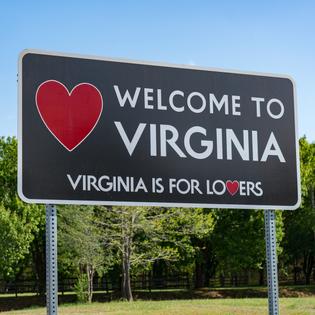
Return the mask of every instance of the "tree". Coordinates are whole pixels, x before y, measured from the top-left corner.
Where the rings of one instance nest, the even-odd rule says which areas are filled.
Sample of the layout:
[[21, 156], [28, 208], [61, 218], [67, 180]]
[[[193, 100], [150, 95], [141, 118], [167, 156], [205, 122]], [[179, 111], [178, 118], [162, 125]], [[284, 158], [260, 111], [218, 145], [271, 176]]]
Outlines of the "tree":
[[[264, 266], [265, 258], [264, 217], [263, 211], [259, 210], [225, 210], [220, 212], [216, 212], [214, 235], [215, 252], [219, 263], [219, 269], [223, 280], [229, 272], [234, 280], [237, 285], [237, 274], [243, 270], [263, 270]], [[282, 212], [276, 213], [277, 235], [277, 245], [278, 254], [281, 254], [281, 241], [283, 236], [282, 223]]]
[[0, 260], [0, 271], [3, 277], [8, 279], [14, 277], [20, 268], [20, 262], [23, 261], [29, 252], [30, 244], [33, 238], [30, 232], [26, 222], [25, 217], [21, 219], [21, 217], [15, 213], [6, 208], [2, 205], [0, 205], [0, 253], [1, 251]]
[[298, 210], [291, 212], [289, 211], [285, 213], [285, 224], [286, 230], [285, 249], [288, 262], [293, 266], [294, 279], [296, 283], [299, 270], [303, 271], [306, 284], [309, 284], [315, 261], [315, 217], [314, 192], [315, 170], [315, 143], [310, 144], [304, 136], [299, 142], [300, 148], [300, 164], [301, 180], [302, 204]]
[[209, 286], [210, 277], [215, 273], [216, 261], [213, 249], [212, 236], [214, 225], [213, 210], [209, 209], [195, 208], [177, 208], [169, 210], [170, 216], [165, 218], [163, 228], [169, 240], [169, 246], [171, 246], [178, 251], [179, 257], [175, 263], [180, 269], [184, 265], [191, 264], [193, 275], [194, 273], [195, 285], [196, 288]]
[[1, 252], [0, 267], [0, 271], [3, 277], [8, 278], [17, 277], [18, 274], [21, 273], [27, 264], [31, 251], [31, 245], [35, 237], [39, 232], [39, 225], [45, 215], [44, 210], [42, 206], [26, 204], [21, 201], [17, 195], [17, 140], [14, 138], [2, 138], [0, 140], [0, 229], [0, 248]]
[[17, 194], [17, 142], [16, 138], [7, 137], [9, 138], [0, 137], [0, 191], [1, 203], [6, 206], [11, 205], [12, 201], [14, 202]]
[[86, 275], [87, 283], [87, 301], [92, 303], [93, 293], [93, 280], [96, 270], [101, 275], [105, 268], [109, 268], [111, 255], [107, 252], [105, 256], [100, 230], [95, 223], [94, 208], [90, 206], [65, 206], [59, 208], [59, 248], [62, 259], [61, 261], [69, 261], [69, 259], [77, 266], [80, 271]]
[[44, 296], [46, 291], [46, 255], [45, 257], [46, 252], [45, 248], [46, 234], [46, 228], [45, 211], [44, 207], [40, 206], [36, 209], [40, 211], [38, 214], [38, 219], [37, 230], [33, 234], [34, 238], [30, 245], [30, 265], [33, 271], [36, 280], [38, 284], [38, 288], [37, 288], [39, 295]]
[[103, 225], [104, 240], [108, 247], [115, 248], [119, 255], [121, 261], [122, 273], [122, 297], [129, 301], [133, 300], [131, 285], [131, 273], [135, 274], [139, 271], [148, 270], [152, 268], [153, 264], [159, 261], [167, 262], [171, 261], [179, 264], [184, 262], [185, 257], [193, 261], [193, 259], [201, 248], [194, 249], [193, 242], [198, 239], [202, 240], [206, 238], [213, 229], [213, 223], [211, 211], [200, 209], [166, 208], [130, 207], [114, 207], [110, 208], [103, 208], [101, 224]]
[[161, 260], [166, 261], [173, 261], [179, 258], [179, 243], [183, 243], [182, 237], [178, 239], [179, 231], [174, 231], [171, 227], [171, 223], [178, 213], [172, 209], [159, 208], [137, 207], [102, 207], [99, 223], [103, 226], [103, 237], [107, 248], [111, 248], [118, 254], [118, 258], [121, 262], [122, 278], [121, 288], [122, 297], [131, 302], [133, 298], [131, 287], [131, 273], [136, 273], [140, 270], [148, 270], [154, 262]]

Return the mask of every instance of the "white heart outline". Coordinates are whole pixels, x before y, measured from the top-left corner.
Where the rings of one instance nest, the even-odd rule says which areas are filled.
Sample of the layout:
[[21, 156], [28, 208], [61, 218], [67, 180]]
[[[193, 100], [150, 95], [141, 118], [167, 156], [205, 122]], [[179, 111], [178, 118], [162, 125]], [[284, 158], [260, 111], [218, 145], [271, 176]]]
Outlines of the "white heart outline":
[[[83, 82], [78, 84], [74, 86], [70, 92], [68, 88], [62, 83], [61, 82], [56, 80], [51, 79], [43, 82], [39, 85], [36, 91], [35, 97], [35, 101], [38, 112], [42, 120], [46, 127], [58, 142], [66, 149], [70, 152], [71, 152], [79, 146], [92, 132], [98, 123], [99, 120], [103, 111], [103, 98], [101, 93], [97, 87], [87, 82]], [[98, 117], [93, 127], [90, 131], [76, 146], [71, 149], [67, 148], [56, 136], [48, 126], [42, 116], [38, 106], [37, 97], [38, 92], [41, 86], [48, 82], [55, 82], [63, 86], [67, 92], [70, 97], [72, 93], [78, 86], [83, 85], [87, 85], [91, 86], [96, 89], [99, 94], [101, 98], [101, 109]]]

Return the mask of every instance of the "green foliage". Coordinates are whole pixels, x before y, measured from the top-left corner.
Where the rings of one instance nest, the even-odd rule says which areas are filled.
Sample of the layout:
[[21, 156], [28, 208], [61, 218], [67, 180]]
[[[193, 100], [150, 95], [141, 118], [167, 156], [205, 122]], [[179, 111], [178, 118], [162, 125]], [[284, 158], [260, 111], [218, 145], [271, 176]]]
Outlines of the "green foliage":
[[86, 274], [82, 274], [78, 277], [77, 281], [74, 286], [74, 290], [77, 297], [77, 301], [80, 303], [87, 303], [89, 298], [88, 293], [88, 281], [87, 276]]
[[305, 204], [309, 206], [310, 204], [310, 189], [313, 188], [314, 190], [315, 170], [315, 144], [313, 143], [310, 144], [307, 140], [306, 137], [302, 137], [299, 142], [300, 152], [300, 170], [301, 180], [302, 202], [302, 207]]
[[[110, 253], [105, 254], [103, 245], [101, 232], [95, 222], [94, 207], [66, 206], [59, 208], [59, 250], [60, 264], [63, 265], [63, 269], [66, 269], [70, 267], [77, 270], [78, 274], [78, 279], [76, 291], [80, 301], [92, 301], [93, 289], [93, 278], [96, 270], [99, 276], [110, 267], [112, 257]], [[87, 298], [85, 298], [85, 293], [87, 294]], [[80, 290], [84, 287], [84, 291]], [[83, 287], [84, 280], [85, 282]]]
[[58, 212], [59, 220], [58, 224], [59, 226], [59, 250], [60, 256], [63, 262], [70, 265], [72, 264], [83, 269], [88, 264], [92, 265], [101, 274], [107, 266], [106, 263], [111, 264], [108, 260], [111, 256], [105, 256], [102, 241], [102, 237], [100, 229], [96, 226], [94, 216], [94, 208], [87, 206], [64, 206], [59, 208]]
[[31, 244], [35, 237], [39, 232], [41, 223], [44, 222], [45, 213], [42, 206], [26, 204], [21, 201], [17, 196], [17, 142], [15, 138], [0, 138], [0, 241], [0, 250], [1, 254], [0, 261], [0, 272], [4, 278], [12, 277], [22, 270], [30, 254]]
[[1, 203], [7, 206], [11, 204], [14, 200], [16, 196], [17, 186], [17, 142], [16, 138], [12, 137], [5, 138], [1, 137], [0, 140], [0, 197]]
[[17, 269], [19, 262], [24, 259], [28, 252], [31, 239], [31, 235], [28, 230], [28, 228], [24, 226], [24, 222], [20, 220], [19, 216], [15, 213], [7, 209], [2, 205], [0, 205], [0, 252], [1, 252], [0, 259], [0, 271], [2, 275], [6, 278], [14, 275], [14, 273]]
[[[264, 223], [263, 211], [247, 210], [220, 210], [146, 207], [115, 207], [59, 206], [58, 234], [59, 250], [58, 256], [59, 272], [64, 277], [78, 276], [76, 288], [84, 301], [84, 291], [88, 295], [87, 299], [91, 300], [92, 285], [91, 280], [96, 271], [99, 275], [110, 273], [113, 267], [117, 269], [125, 262], [132, 276], [151, 271], [154, 264], [160, 263], [169, 271], [189, 272], [192, 276], [199, 272], [209, 278], [212, 272], [235, 273], [250, 269], [258, 270], [264, 268], [265, 258]], [[40, 267], [44, 279], [44, 259], [45, 207], [38, 205], [25, 204], [17, 196], [17, 140], [13, 138], [0, 138], [0, 277], [13, 278], [20, 274], [27, 267]], [[298, 211], [277, 212], [277, 229], [278, 253], [286, 271], [291, 272], [293, 268], [298, 267], [310, 277], [315, 261], [315, 143], [309, 143], [304, 136], [300, 141], [302, 204]]]
[[202, 238], [209, 234], [213, 227], [213, 222], [211, 214], [204, 214], [202, 209], [173, 208], [169, 209], [165, 208], [131, 207], [101, 207], [99, 210], [99, 225], [102, 226], [103, 233], [103, 237], [106, 248], [110, 248], [118, 254], [116, 262], [120, 260], [120, 255], [124, 252], [123, 241], [126, 237], [130, 239], [131, 259], [131, 269], [134, 274], [148, 270], [152, 267], [153, 262], [159, 260], [174, 262], [192, 259], [196, 253], [191, 243], [193, 237]]
[[162, 222], [162, 228], [164, 231], [167, 241], [164, 243], [178, 251], [178, 258], [171, 266], [179, 271], [193, 273], [194, 271], [194, 263], [196, 259], [201, 259], [202, 254], [201, 253], [205, 248], [209, 249], [208, 243], [211, 242], [211, 237], [214, 226], [213, 210], [196, 208], [175, 208], [167, 210], [168, 216], [165, 216]]
[[[260, 210], [225, 210], [216, 212], [216, 222], [214, 232], [214, 238], [215, 250], [219, 263], [219, 267], [222, 272], [235, 272], [248, 269], [262, 269], [265, 260], [264, 219], [264, 213]], [[278, 254], [281, 253], [282, 249], [280, 245], [283, 235], [282, 228], [282, 218], [281, 213], [277, 213], [276, 221], [277, 227], [277, 244]]]
[[309, 281], [313, 267], [315, 263], [315, 200], [314, 196], [315, 184], [315, 143], [309, 143], [305, 137], [300, 139], [300, 165], [301, 179], [302, 201], [301, 207], [297, 210], [292, 212], [287, 211], [284, 215], [285, 221], [285, 231], [286, 237], [284, 243], [286, 260], [292, 267], [293, 271], [303, 270], [307, 282]]

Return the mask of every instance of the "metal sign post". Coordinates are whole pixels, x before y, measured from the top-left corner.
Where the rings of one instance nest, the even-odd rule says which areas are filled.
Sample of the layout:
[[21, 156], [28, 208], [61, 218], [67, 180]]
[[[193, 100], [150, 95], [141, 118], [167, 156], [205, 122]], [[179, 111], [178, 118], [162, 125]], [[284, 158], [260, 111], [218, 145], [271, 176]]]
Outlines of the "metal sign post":
[[46, 205], [46, 295], [47, 315], [58, 315], [58, 278], [57, 255], [57, 210], [55, 205]]
[[276, 225], [275, 210], [265, 210], [264, 214], [265, 218], [265, 231], [266, 251], [267, 273], [268, 287], [268, 291], [269, 315], [279, 315], [279, 307], [278, 284], [277, 256], [276, 249]]

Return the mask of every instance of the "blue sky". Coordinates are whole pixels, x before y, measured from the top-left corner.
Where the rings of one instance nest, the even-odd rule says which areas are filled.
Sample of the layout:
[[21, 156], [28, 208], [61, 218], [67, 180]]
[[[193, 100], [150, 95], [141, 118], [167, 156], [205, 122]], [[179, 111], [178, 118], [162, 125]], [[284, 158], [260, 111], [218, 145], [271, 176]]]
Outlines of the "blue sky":
[[6, 0], [0, 3], [0, 55], [0, 136], [17, 135], [17, 85], [16, 80], [18, 55], [21, 50], [29, 48], [103, 56], [109, 57], [186, 64], [195, 64], [200, 66], [247, 71], [287, 74], [293, 77], [297, 86], [299, 129], [300, 137], [305, 134], [310, 141], [315, 141], [315, 38], [315, 1], [240, 1], [163, 0], [155, 1], [79, 1], [10, 1]]

